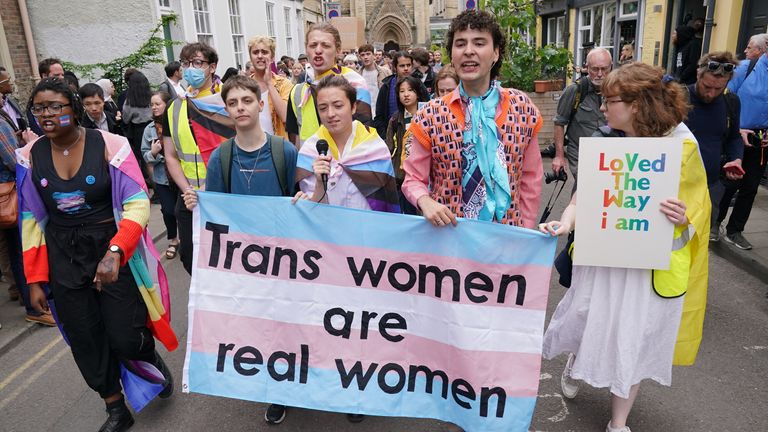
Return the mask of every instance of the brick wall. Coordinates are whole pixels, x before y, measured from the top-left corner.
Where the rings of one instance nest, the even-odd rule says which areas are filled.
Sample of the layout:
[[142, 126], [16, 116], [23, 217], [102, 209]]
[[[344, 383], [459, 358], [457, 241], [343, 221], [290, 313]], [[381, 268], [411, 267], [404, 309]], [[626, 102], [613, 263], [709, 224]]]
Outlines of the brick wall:
[[539, 109], [543, 117], [544, 123], [539, 133], [538, 138], [539, 146], [543, 148], [553, 142], [554, 125], [553, 120], [556, 113], [558, 102], [562, 91], [552, 91], [554, 92], [538, 93], [528, 93], [528, 95]]
[[[32, 71], [30, 62], [20, 14], [17, 1], [15, 0], [0, 0], [0, 10], [2, 10], [2, 22], [12, 61], [12, 65], [15, 77], [15, 82], [16, 86], [14, 96], [24, 106], [35, 83], [32, 77]], [[2, 65], [8, 69], [10, 65]]]

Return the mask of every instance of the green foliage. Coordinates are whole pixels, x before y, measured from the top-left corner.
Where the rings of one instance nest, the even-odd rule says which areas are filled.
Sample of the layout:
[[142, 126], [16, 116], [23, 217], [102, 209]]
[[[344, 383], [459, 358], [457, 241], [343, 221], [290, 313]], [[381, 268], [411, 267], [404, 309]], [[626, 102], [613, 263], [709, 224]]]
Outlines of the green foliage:
[[541, 73], [540, 77], [547, 80], [556, 79], [564, 79], [568, 75], [572, 61], [572, 54], [567, 48], [559, 48], [553, 45], [548, 45], [541, 48], [537, 51], [539, 60]]
[[536, 17], [535, 6], [536, 0], [486, 0], [485, 9], [494, 14], [507, 38], [507, 47], [501, 70], [499, 79], [504, 87], [512, 87], [525, 91], [533, 91], [533, 80], [544, 79], [556, 79], [565, 78], [568, 72], [571, 61], [571, 53], [565, 48], [557, 48], [553, 46], [548, 46], [537, 49], [533, 36], [536, 30]]
[[526, 91], [533, 91], [533, 81], [537, 78], [539, 68], [537, 51], [534, 44], [529, 39], [528, 35], [535, 31], [536, 21], [536, 16], [534, 8], [534, 0], [487, 0], [484, 7], [496, 16], [500, 26], [507, 38], [507, 48], [503, 61], [499, 79], [504, 87], [512, 87]]
[[99, 76], [113, 81], [117, 95], [127, 87], [123, 79], [125, 70], [129, 68], [141, 69], [150, 64], [163, 64], [167, 61], [163, 55], [166, 48], [180, 42], [169, 41], [163, 38], [163, 26], [175, 23], [177, 18], [174, 14], [162, 17], [156, 26], [150, 33], [149, 38], [134, 52], [122, 57], [116, 58], [108, 62], [80, 65], [64, 61], [64, 69], [74, 71], [77, 76], [93, 80], [98, 72]]

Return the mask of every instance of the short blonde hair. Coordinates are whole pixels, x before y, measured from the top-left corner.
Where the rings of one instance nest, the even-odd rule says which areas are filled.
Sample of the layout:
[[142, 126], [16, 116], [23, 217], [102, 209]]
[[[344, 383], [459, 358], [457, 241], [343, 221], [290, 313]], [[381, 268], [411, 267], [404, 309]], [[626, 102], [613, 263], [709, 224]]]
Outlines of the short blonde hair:
[[318, 31], [330, 34], [333, 38], [337, 50], [341, 50], [341, 37], [338, 29], [331, 24], [326, 22], [321, 22], [312, 24], [307, 31], [305, 37], [305, 47], [308, 43], [308, 38], [310, 33], [314, 31]]
[[255, 36], [249, 39], [248, 44], [248, 48], [249, 56], [250, 58], [250, 52], [254, 45], [261, 43], [267, 46], [267, 47], [271, 52], [273, 59], [276, 51], [276, 45], [275, 41], [271, 37], [258, 35], [260, 36]]

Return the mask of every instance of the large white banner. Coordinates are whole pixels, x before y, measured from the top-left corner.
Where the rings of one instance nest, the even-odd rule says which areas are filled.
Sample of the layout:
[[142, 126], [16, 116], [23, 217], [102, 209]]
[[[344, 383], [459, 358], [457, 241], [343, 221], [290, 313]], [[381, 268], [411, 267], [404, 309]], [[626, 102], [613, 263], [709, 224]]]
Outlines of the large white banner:
[[292, 206], [289, 199], [200, 193], [194, 228], [195, 258], [189, 305], [189, 324], [183, 391], [338, 412], [440, 419], [458, 424], [468, 431], [527, 431], [535, 407], [539, 380], [542, 339], [555, 239], [534, 231], [484, 222], [461, 220], [457, 227], [435, 228], [421, 217], [347, 209], [304, 201]]

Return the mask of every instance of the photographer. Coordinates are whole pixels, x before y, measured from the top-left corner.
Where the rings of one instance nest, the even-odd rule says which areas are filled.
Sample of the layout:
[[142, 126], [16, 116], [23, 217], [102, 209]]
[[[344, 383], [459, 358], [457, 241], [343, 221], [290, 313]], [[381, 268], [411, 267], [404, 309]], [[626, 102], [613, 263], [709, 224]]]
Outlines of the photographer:
[[[552, 161], [552, 170], [556, 173], [565, 169], [567, 156], [569, 170], [573, 177], [575, 190], [577, 178], [578, 152], [579, 141], [581, 137], [590, 137], [600, 127], [605, 125], [605, 118], [599, 107], [602, 102], [600, 90], [603, 80], [611, 70], [613, 61], [610, 53], [602, 48], [597, 48], [590, 51], [586, 59], [587, 76], [581, 78], [566, 88], [559, 101], [554, 123], [555, 156]], [[569, 145], [565, 149], [566, 137]]]

